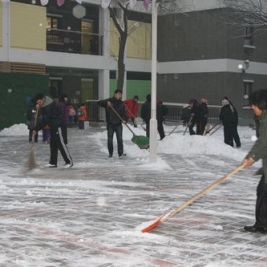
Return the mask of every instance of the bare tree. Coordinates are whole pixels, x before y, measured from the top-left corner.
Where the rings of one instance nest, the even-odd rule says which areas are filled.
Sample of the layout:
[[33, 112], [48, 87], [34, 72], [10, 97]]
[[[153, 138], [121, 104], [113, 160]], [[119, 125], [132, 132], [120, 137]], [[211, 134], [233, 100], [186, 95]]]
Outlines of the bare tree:
[[258, 31], [262, 31], [263, 28], [267, 29], [262, 26], [267, 26], [267, 1], [265, 0], [218, 0], [222, 5], [229, 8], [229, 12], [230, 18], [229, 23], [238, 25], [243, 27], [248, 25], [252, 25], [255, 29], [258, 29]]
[[[124, 82], [125, 68], [125, 64], [124, 60], [127, 38], [129, 34], [128, 21], [129, 12], [131, 12], [132, 2], [128, 0], [112, 0], [108, 7], [110, 14], [112, 20], [119, 34], [119, 40], [118, 63], [118, 72], [117, 85], [117, 89], [123, 89]], [[181, 12], [181, 9], [175, 0], [157, 0], [156, 3], [161, 13], [168, 13]], [[118, 8], [122, 14], [122, 19], [118, 19]]]
[[117, 85], [117, 89], [123, 89], [124, 79], [125, 69], [124, 56], [127, 39], [128, 33], [128, 16], [129, 10], [128, 10], [130, 1], [128, 4], [124, 5], [119, 1], [117, 1], [117, 5], [121, 8], [122, 12], [122, 21], [120, 22], [117, 17], [116, 9], [113, 6], [109, 5], [109, 7], [110, 15], [115, 26], [119, 33], [120, 38], [119, 41], [118, 62], [118, 74]]

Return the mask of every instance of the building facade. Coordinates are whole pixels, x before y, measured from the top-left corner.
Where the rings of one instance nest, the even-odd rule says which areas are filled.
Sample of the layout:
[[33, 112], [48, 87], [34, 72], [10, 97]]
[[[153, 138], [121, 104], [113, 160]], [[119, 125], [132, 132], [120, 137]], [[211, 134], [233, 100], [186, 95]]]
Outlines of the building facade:
[[[109, 97], [116, 88], [118, 36], [109, 15], [108, 9], [102, 9], [99, 1], [83, 1], [83, 8], [85, 8], [85, 16], [79, 19], [74, 14], [74, 9], [79, 5], [75, 0], [66, 2], [59, 8], [56, 1], [49, 1], [48, 5], [42, 6], [40, 1], [24, 0], [5, 0], [0, 3], [0, 70], [1, 78], [0, 93], [3, 109], [7, 110], [6, 114], [0, 114], [0, 129], [25, 120], [26, 102], [38, 92], [43, 92], [51, 96], [56, 100], [65, 93], [75, 107], [84, 102], [91, 103], [99, 99]], [[124, 93], [124, 98], [130, 98], [137, 94], [144, 99], [146, 94], [150, 92], [150, 68], [151, 26], [150, 15], [141, 15], [137, 12], [130, 12], [129, 17], [129, 25], [131, 29], [128, 40], [125, 61], [126, 67]], [[89, 112], [89, 120], [100, 120], [104, 115], [94, 108], [87, 106], [93, 109]]]
[[[119, 43], [118, 34], [109, 15], [108, 9], [102, 9], [100, 0], [83, 0], [82, 4], [86, 15], [80, 18], [75, 13], [78, 4], [76, 0], [65, 1], [64, 5], [58, 7], [55, 0], [50, 0], [48, 5], [42, 6], [40, 0], [1, 0], [0, 5], [0, 74], [1, 78], [0, 91], [1, 103], [3, 111], [0, 115], [0, 129], [26, 120], [24, 116], [27, 101], [38, 92], [44, 92], [56, 99], [62, 94], [66, 94], [74, 106], [86, 101], [90, 121], [102, 120], [104, 115], [95, 105], [97, 100], [111, 96], [116, 87], [118, 47]], [[241, 122], [245, 123], [253, 117], [248, 107], [247, 95], [254, 90], [267, 87], [267, 37], [263, 34], [255, 36], [253, 26], [239, 27], [227, 23], [228, 13], [227, 8], [218, 8], [214, 1], [202, 1], [201, 8], [194, 11], [185, 9], [185, 13], [160, 14], [158, 18], [157, 77], [157, 98], [170, 105], [182, 106], [192, 98], [199, 100], [203, 97], [208, 99], [210, 105], [220, 106], [223, 97], [227, 96], [237, 108]], [[125, 54], [125, 82], [123, 90], [123, 99], [139, 95], [140, 101], [145, 101], [145, 97], [151, 90], [151, 29], [151, 18], [150, 11], [140, 7], [129, 13], [129, 32]], [[118, 8], [118, 18], [122, 15]]]
[[158, 28], [158, 89], [159, 98], [164, 99], [168, 102], [178, 102], [185, 103], [191, 98], [195, 98], [199, 100], [203, 97], [209, 100], [209, 104], [216, 105], [221, 105], [221, 101], [224, 96], [228, 97], [237, 109], [239, 114], [241, 124], [253, 117], [248, 105], [247, 96], [254, 90], [267, 88], [267, 35], [263, 33], [261, 34], [256, 34], [255, 29], [250, 25], [240, 27], [233, 24], [229, 21], [230, 11], [226, 8], [212, 8], [214, 9], [196, 11], [185, 14], [173, 14], [159, 17]]

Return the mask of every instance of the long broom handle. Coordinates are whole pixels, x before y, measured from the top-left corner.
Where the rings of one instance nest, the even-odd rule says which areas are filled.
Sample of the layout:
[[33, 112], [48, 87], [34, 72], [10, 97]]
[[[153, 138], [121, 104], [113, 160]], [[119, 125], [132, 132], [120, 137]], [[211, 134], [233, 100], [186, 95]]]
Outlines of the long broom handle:
[[205, 135], [206, 135], [212, 131], [216, 126], [220, 124], [220, 122], [217, 123], [208, 130], [210, 131], [206, 131]]
[[[34, 127], [36, 127], [37, 123], [38, 116], [39, 110], [40, 107], [39, 106], [36, 110], [36, 113], [34, 123]], [[33, 139], [35, 134], [33, 133], [32, 133], [32, 137]]]
[[126, 106], [127, 110], [133, 117], [134, 118], [138, 117], [136, 116], [134, 116], [130, 109], [129, 109], [127, 105]]
[[[112, 106], [111, 104], [110, 106], [109, 106], [118, 117], [118, 119], [119, 117], [121, 121], [125, 121], [123, 119], [119, 114]], [[128, 123], [125, 124], [130, 131], [131, 131], [134, 136], [135, 136], [135, 134], [132, 130], [127, 124]]]
[[193, 114], [193, 116], [191, 115], [190, 119], [186, 126], [186, 128], [183, 134], [184, 136], [188, 128], [188, 126], [191, 122], [194, 116]]
[[219, 127], [214, 130], [214, 131], [210, 133], [210, 137], [212, 135], [222, 127], [222, 123], [220, 126], [219, 124]]
[[177, 213], [181, 211], [196, 200], [208, 192], [222, 183], [232, 176], [245, 167], [245, 164], [239, 166], [233, 170], [216, 181], [208, 186], [200, 192], [188, 200], [178, 207], [172, 210], [163, 216], [160, 220], [162, 222], [170, 218]]
[[169, 134], [170, 135], [174, 132], [179, 125], [181, 125], [180, 121], [173, 129]]
[[[127, 106], [126, 104], [126, 106], [128, 111], [134, 118], [135, 119], [138, 117], [133, 115], [133, 114]], [[141, 125], [142, 129], [145, 131], [147, 130]], [[135, 124], [137, 124], [136, 122]]]

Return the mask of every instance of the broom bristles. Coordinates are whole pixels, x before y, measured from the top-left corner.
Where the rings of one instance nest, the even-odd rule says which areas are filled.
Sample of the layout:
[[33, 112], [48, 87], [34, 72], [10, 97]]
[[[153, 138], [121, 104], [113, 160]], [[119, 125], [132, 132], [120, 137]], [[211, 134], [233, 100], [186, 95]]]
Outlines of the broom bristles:
[[35, 159], [35, 153], [34, 144], [32, 144], [29, 156], [28, 163], [28, 169], [31, 170], [37, 167], [38, 166]]

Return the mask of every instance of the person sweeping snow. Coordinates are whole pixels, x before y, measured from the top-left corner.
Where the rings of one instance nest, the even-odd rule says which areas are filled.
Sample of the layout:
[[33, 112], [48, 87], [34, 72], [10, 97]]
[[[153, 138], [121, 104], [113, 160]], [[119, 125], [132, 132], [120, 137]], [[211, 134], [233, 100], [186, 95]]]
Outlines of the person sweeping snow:
[[249, 99], [251, 107], [255, 114], [255, 115], [259, 117], [260, 126], [259, 129], [259, 138], [255, 142], [253, 146], [243, 161], [245, 167], [251, 166], [252, 164], [262, 158], [262, 167], [258, 173], [262, 175], [259, 183], [257, 189], [257, 196], [255, 214], [255, 221], [254, 225], [250, 226], [245, 226], [244, 228], [246, 231], [255, 233], [256, 232], [267, 234], [267, 90], [265, 89], [254, 91], [250, 96]]

